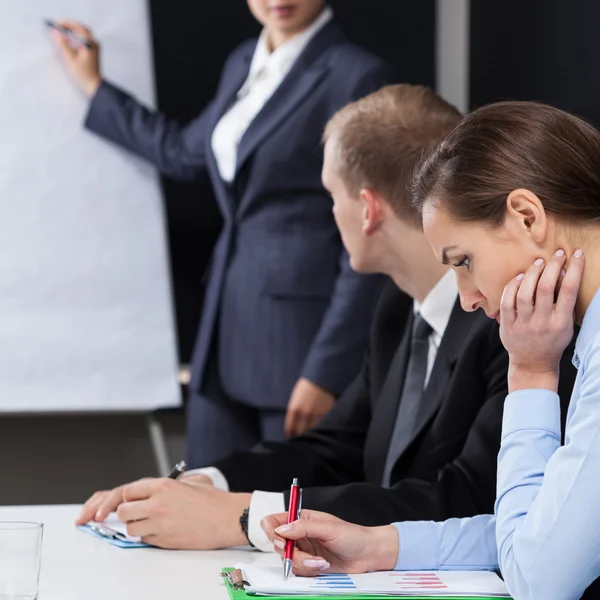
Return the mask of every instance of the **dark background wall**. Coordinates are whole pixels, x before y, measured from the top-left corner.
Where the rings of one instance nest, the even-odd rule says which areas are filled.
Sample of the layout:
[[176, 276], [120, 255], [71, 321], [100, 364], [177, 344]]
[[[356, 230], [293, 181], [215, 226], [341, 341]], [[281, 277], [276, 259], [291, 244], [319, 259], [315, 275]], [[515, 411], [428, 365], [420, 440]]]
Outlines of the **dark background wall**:
[[495, 100], [504, 99], [538, 100], [554, 104], [600, 124], [600, 79], [599, 75], [600, 39], [598, 28], [600, 21], [600, 3], [593, 0], [539, 0], [490, 2], [471, 0], [471, 105], [475, 106]]
[[[220, 0], [216, 2], [185, 2], [181, 0], [150, 0], [159, 109], [176, 119], [186, 122], [200, 113], [215, 91], [222, 65], [233, 48], [242, 41], [259, 33], [260, 28], [251, 15], [244, 0]], [[190, 356], [202, 302], [202, 277], [221, 223], [208, 181], [185, 185], [165, 180], [163, 184], [165, 190], [180, 356], [182, 362], [187, 362]], [[380, 56], [396, 67], [401, 81], [434, 85], [434, 0], [414, 0], [407, 2], [395, 0], [333, 0], [329, 3], [351, 39]]]

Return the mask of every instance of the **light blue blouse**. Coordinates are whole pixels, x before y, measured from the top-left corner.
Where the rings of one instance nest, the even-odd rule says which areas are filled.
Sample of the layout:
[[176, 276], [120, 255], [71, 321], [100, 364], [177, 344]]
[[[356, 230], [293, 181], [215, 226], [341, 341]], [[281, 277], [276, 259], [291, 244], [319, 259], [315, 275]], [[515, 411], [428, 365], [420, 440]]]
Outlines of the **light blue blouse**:
[[484, 515], [463, 519], [452, 519], [439, 523], [425, 521], [397, 523], [401, 549], [395, 569], [474, 570], [501, 570], [509, 591], [516, 600], [580, 599], [587, 586], [600, 576], [600, 291], [597, 291], [585, 315], [577, 342], [573, 362], [578, 372], [567, 417], [565, 444], [560, 443], [560, 405], [557, 393], [542, 389], [521, 390], [508, 395], [505, 401], [501, 445], [498, 461], [497, 497], [494, 515]]

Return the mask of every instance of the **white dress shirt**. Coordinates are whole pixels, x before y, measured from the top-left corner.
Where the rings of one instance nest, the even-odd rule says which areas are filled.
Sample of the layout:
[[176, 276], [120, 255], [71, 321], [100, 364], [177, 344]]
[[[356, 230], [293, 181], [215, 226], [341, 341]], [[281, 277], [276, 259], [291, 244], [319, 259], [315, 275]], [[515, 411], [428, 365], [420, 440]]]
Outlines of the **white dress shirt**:
[[256, 46], [247, 79], [237, 93], [236, 100], [216, 125], [211, 138], [212, 148], [221, 178], [227, 182], [233, 181], [236, 169], [238, 147], [241, 139], [251, 123], [289, 72], [296, 60], [312, 39], [333, 16], [332, 9], [326, 6], [317, 19], [306, 30], [290, 39], [272, 52], [268, 52], [267, 35], [265, 28], [261, 33]]
[[433, 330], [429, 337], [429, 347], [425, 383], [426, 387], [430, 377], [438, 350], [457, 298], [458, 292], [454, 271], [450, 269], [431, 290], [422, 303], [414, 301], [414, 313], [419, 313], [424, 320], [430, 325]]
[[[426, 384], [431, 373], [440, 344], [447, 326], [458, 295], [458, 291], [454, 272], [450, 269], [432, 289], [421, 304], [414, 302], [414, 311], [419, 312], [432, 328], [432, 332], [429, 337], [429, 348], [426, 378]], [[266, 552], [273, 550], [272, 546], [260, 526], [262, 519], [271, 514], [285, 512], [284, 494], [279, 492], [254, 491], [250, 503], [248, 525], [248, 536], [251, 542], [260, 550]], [[186, 475], [203, 474], [209, 477], [215, 486], [225, 491], [229, 491], [229, 486], [227, 480], [221, 471], [213, 466], [190, 471]]]

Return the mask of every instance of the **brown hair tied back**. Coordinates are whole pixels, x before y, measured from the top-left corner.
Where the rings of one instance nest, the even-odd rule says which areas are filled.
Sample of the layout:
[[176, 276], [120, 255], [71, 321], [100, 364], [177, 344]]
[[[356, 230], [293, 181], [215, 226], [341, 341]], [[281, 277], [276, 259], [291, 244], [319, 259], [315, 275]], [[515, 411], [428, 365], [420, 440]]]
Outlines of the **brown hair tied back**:
[[440, 203], [453, 218], [462, 221], [481, 221], [492, 227], [500, 226], [504, 220], [507, 196], [515, 189], [524, 188], [536, 194], [543, 203], [545, 210], [573, 222], [600, 222], [600, 134], [593, 126], [566, 112], [547, 105], [531, 102], [502, 102], [479, 108], [466, 117], [427, 155], [416, 170], [412, 185], [412, 198], [414, 207], [422, 212], [425, 202]]

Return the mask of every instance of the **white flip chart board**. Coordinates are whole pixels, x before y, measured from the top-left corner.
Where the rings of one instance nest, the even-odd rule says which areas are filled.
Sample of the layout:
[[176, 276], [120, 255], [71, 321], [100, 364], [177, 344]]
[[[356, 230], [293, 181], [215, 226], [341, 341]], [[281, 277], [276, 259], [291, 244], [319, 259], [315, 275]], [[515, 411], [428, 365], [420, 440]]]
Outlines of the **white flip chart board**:
[[151, 105], [153, 96], [149, 18], [145, 0], [4, 0], [2, 14], [3, 32], [0, 38], [0, 262], [0, 413], [108, 411], [143, 411], [179, 405], [177, 366], [164, 220], [158, 177], [151, 167], [82, 129], [88, 102], [71, 80], [43, 20], [68, 18], [89, 24], [103, 44], [103, 74]]

